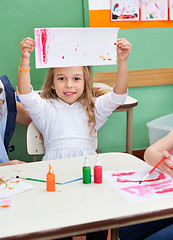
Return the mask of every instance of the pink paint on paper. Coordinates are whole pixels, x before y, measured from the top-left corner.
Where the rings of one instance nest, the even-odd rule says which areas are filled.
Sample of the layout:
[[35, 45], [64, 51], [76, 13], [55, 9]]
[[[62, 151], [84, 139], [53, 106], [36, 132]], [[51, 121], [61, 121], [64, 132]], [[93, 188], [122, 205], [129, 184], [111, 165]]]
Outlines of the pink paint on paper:
[[155, 192], [157, 193], [162, 193], [173, 192], [173, 188], [166, 188], [168, 189], [164, 189], [160, 191]]
[[[141, 186], [142, 185], [136, 186], [132, 186], [124, 188], [119, 189], [127, 192], [131, 194], [135, 194], [139, 196], [144, 196], [149, 195], [155, 193], [164, 193], [164, 189], [160, 191], [155, 191], [156, 189], [161, 188], [161, 189], [165, 187], [169, 187], [172, 182], [173, 181], [169, 180], [161, 183], [153, 184], [152, 184]], [[169, 190], [165, 191], [165, 192], [169, 192], [167, 191]]]
[[38, 59], [41, 65], [42, 62], [42, 59], [41, 46], [40, 31], [41, 30], [37, 29], [35, 31], [35, 35], [36, 47], [37, 51]]
[[133, 175], [137, 172], [128, 172], [124, 173], [114, 173], [113, 172], [112, 177], [117, 177], [131, 175]]
[[41, 32], [41, 36], [42, 50], [43, 63], [47, 63], [48, 59], [47, 52], [48, 45], [47, 47], [47, 29], [41, 29], [40, 32]]

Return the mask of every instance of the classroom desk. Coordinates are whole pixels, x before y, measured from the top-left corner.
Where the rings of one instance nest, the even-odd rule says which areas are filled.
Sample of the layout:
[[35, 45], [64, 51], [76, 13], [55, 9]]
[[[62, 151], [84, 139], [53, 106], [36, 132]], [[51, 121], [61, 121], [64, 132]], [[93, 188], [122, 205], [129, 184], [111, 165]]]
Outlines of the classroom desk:
[[[114, 111], [112, 112], [123, 112], [123, 111], [127, 112], [126, 123], [126, 152], [132, 154], [133, 130], [133, 107], [137, 106], [138, 102], [137, 100], [129, 96], [127, 96], [126, 101], [121, 105]], [[97, 88], [97, 87], [100, 88], [113, 89], [110, 86], [103, 83], [93, 83], [93, 86]]]
[[[136, 223], [173, 216], [173, 198], [158, 199], [146, 202], [132, 203], [128, 202], [119, 192], [115, 190], [104, 180], [102, 184], [84, 184], [80, 181], [61, 186], [56, 184], [56, 192], [46, 192], [46, 183], [27, 181], [36, 188], [11, 197], [12, 205], [10, 210], [0, 210], [1, 221], [0, 232], [0, 239], [6, 240], [37, 239], [47, 239], [59, 238], [72, 235], [81, 235], [89, 232], [107, 229], [111, 228], [113, 233], [115, 228]], [[147, 164], [134, 156], [126, 153], [106, 153], [99, 154], [104, 171], [121, 170], [129, 170], [149, 168]], [[18, 175], [22, 177], [27, 177], [45, 179], [48, 168], [49, 161], [38, 162], [9, 166], [0, 167], [0, 173], [10, 177]], [[82, 177], [82, 170], [84, 157], [76, 157], [78, 158], [64, 159], [51, 161], [55, 171], [56, 177], [56, 181], [62, 182]], [[92, 168], [95, 164], [96, 156], [87, 156]], [[115, 239], [115, 234], [112, 234], [112, 239]]]

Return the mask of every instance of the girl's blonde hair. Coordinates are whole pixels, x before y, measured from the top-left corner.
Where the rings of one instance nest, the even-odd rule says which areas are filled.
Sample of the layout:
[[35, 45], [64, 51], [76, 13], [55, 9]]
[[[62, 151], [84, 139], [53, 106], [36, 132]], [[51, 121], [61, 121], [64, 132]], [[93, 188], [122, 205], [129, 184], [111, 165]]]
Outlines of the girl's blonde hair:
[[[5, 101], [4, 99], [0, 99], [0, 108], [3, 109], [3, 107], [2, 106]], [[3, 115], [4, 114], [0, 113], [0, 121], [2, 119]], [[0, 90], [0, 95], [2, 93], [3, 89], [1, 87]]]
[[[79, 99], [78, 100], [83, 106], [89, 118], [88, 121], [88, 125], [90, 129], [90, 134], [94, 133], [96, 131], [95, 129], [96, 121], [94, 112], [95, 104], [94, 98], [102, 95], [106, 93], [107, 91], [99, 89], [94, 89], [92, 83], [91, 68], [86, 66], [83, 67], [84, 79], [84, 89], [83, 93]], [[54, 68], [50, 68], [48, 71], [45, 82], [42, 88], [41, 97], [45, 99], [57, 99], [58, 97], [55, 90], [51, 88], [53, 87], [52, 86], [54, 81]]]

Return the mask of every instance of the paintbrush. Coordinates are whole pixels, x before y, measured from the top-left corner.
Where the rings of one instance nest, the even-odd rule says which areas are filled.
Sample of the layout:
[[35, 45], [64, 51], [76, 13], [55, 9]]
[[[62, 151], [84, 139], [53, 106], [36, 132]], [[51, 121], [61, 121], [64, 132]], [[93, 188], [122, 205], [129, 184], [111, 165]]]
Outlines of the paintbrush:
[[[16, 178], [20, 178], [21, 179], [33, 181], [43, 182], [47, 183], [45, 182], [47, 181], [38, 179], [30, 178], [25, 178], [17, 176], [16, 177]], [[62, 183], [55, 182], [55, 184], [63, 185], [62, 184]]]
[[[48, 181], [44, 180], [37, 179], [31, 178], [25, 178], [17, 176], [16, 177], [16, 178], [20, 178], [21, 179], [33, 181], [44, 182], [46, 183]], [[82, 180], [84, 178], [78, 178], [76, 179], [62, 183], [55, 182], [55, 184], [62, 185], [63, 185], [74, 182]]]
[[[167, 157], [163, 157], [150, 171], [149, 172], [139, 183], [140, 184], [154, 171], [166, 158]], [[173, 150], [173, 147], [169, 152], [170, 155]]]

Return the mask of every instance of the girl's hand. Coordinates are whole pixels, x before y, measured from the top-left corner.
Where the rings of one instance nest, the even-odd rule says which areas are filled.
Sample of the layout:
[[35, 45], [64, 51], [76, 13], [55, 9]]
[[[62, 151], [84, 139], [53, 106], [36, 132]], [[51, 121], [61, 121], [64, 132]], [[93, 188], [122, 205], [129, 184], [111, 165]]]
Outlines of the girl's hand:
[[121, 39], [117, 39], [117, 44], [116, 42], [117, 47], [118, 61], [126, 61], [131, 51], [132, 46], [126, 39], [122, 38]]
[[163, 151], [161, 155], [160, 161], [164, 156], [165, 158], [165, 159], [159, 166], [159, 168], [167, 174], [171, 176], [172, 174], [173, 176], [173, 159], [171, 155], [166, 151]]
[[35, 40], [34, 40], [31, 38], [28, 37], [26, 38], [20, 43], [20, 47], [22, 56], [22, 58], [26, 58], [28, 59], [30, 58], [30, 54], [33, 52], [35, 45]]

